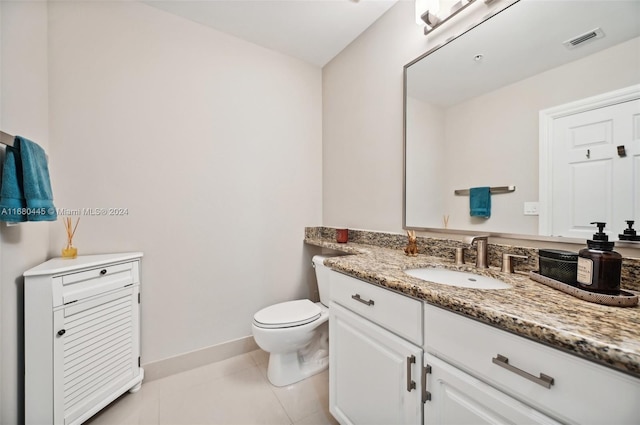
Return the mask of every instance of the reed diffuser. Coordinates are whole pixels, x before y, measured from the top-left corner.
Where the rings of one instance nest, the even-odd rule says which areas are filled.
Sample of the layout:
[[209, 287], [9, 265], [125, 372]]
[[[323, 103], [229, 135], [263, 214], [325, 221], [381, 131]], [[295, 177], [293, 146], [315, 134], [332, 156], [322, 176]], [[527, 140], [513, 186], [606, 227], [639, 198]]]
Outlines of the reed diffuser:
[[64, 217], [63, 222], [67, 235], [67, 243], [66, 247], [62, 249], [62, 257], [72, 259], [77, 257], [77, 249], [73, 245], [73, 237], [80, 220], [79, 216], [74, 227], [72, 224], [72, 219], [69, 217]]

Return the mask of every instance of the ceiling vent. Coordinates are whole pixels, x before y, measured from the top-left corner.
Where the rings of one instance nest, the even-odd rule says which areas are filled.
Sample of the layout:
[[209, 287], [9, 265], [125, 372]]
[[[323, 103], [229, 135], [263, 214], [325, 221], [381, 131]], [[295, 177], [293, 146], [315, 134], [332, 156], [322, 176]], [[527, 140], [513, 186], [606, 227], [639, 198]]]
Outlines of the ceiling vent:
[[572, 49], [577, 47], [588, 41], [593, 40], [604, 37], [604, 34], [601, 28], [597, 28], [593, 30], [580, 35], [573, 38], [563, 43], [568, 49]]

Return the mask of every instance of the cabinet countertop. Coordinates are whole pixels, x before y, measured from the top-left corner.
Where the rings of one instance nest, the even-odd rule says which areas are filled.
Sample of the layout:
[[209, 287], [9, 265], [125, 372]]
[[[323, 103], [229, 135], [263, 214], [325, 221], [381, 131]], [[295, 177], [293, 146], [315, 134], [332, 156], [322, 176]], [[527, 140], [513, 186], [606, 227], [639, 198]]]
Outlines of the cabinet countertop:
[[[335, 270], [450, 310], [499, 328], [640, 378], [640, 307], [612, 307], [586, 302], [531, 280], [526, 273], [506, 274], [494, 268], [480, 271], [472, 265], [456, 266], [450, 261], [423, 255], [408, 257], [400, 250], [353, 243], [340, 244], [326, 240], [305, 238], [307, 244], [336, 250], [353, 255], [332, 257], [325, 260], [325, 265]], [[454, 267], [460, 270], [484, 274], [498, 278], [512, 285], [511, 289], [485, 290], [456, 287], [427, 282], [407, 275], [402, 270], [439, 265]]]
[[132, 260], [142, 258], [144, 253], [138, 252], [130, 252], [126, 253], [103, 254], [93, 255], [83, 255], [72, 259], [66, 258], [53, 258], [43, 263], [24, 272], [23, 276], [27, 277], [34, 276], [51, 275], [75, 272], [75, 271], [91, 267], [98, 267], [107, 264]]

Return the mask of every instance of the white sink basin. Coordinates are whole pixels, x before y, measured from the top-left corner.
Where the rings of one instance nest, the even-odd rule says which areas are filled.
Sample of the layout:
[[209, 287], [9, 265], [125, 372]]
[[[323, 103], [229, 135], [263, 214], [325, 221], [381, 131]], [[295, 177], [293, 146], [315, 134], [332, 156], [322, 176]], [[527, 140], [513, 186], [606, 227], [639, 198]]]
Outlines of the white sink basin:
[[481, 275], [453, 270], [438, 268], [422, 268], [418, 269], [410, 269], [403, 271], [407, 274], [422, 280], [452, 286], [480, 289], [506, 289], [511, 288], [511, 286], [497, 279]]

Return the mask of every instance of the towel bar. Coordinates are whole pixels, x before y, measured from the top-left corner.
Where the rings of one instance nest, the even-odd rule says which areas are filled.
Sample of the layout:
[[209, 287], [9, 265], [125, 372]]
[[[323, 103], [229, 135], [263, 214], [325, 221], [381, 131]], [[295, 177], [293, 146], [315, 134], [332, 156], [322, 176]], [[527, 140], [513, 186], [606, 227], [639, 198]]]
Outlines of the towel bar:
[[4, 145], [13, 147], [14, 145], [13, 140], [14, 142], [14, 136], [11, 135], [2, 131], [0, 131], [0, 143]]
[[[14, 143], [15, 137], [16, 136], [14, 136], [2, 131], [0, 131], [0, 144], [7, 146], [15, 147]], [[46, 153], [47, 162], [49, 161], [49, 157]]]
[[[490, 189], [490, 193], [494, 194], [501, 193], [505, 193], [514, 192], [516, 189], [516, 187], [512, 185], [508, 186], [504, 186], [492, 187]], [[469, 195], [470, 191], [469, 189], [460, 189], [458, 190], [454, 190], [454, 194], [457, 195]]]

